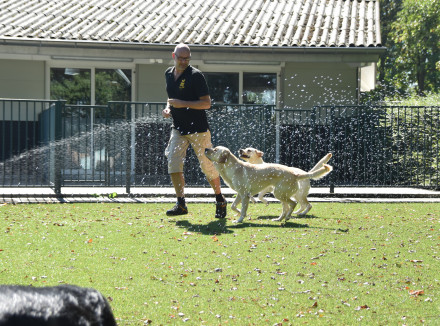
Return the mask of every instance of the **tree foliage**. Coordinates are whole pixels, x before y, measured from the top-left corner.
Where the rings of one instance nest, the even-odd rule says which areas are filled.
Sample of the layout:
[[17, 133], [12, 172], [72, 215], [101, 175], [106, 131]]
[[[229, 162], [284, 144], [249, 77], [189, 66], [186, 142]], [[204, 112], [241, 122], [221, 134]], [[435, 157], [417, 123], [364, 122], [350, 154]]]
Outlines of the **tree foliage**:
[[422, 95], [428, 91], [437, 91], [440, 84], [440, 70], [437, 69], [439, 64], [440, 56], [440, 0], [404, 0], [400, 1], [382, 0], [382, 29], [384, 44], [388, 49], [387, 53], [381, 58], [379, 78], [385, 85], [401, 92], [407, 92], [413, 90]]

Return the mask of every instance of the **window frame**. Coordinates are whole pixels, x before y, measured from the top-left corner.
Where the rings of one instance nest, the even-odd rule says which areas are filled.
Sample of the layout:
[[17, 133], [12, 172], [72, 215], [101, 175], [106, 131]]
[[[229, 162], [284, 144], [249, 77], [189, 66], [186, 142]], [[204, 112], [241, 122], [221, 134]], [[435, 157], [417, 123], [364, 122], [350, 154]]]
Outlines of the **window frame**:
[[51, 82], [50, 78], [51, 74], [50, 73], [52, 68], [67, 68], [90, 69], [91, 83], [91, 101], [90, 105], [96, 105], [96, 69], [124, 69], [131, 70], [131, 74], [132, 78], [131, 83], [131, 99], [132, 103], [136, 97], [135, 89], [136, 91], [135, 64], [131, 63], [121, 62], [106, 62], [92, 61], [94, 62], [79, 60], [49, 60], [46, 65], [45, 74], [45, 98], [50, 100], [50, 91]]
[[279, 106], [280, 101], [279, 96], [281, 88], [281, 78], [282, 64], [278, 65], [268, 65], [246, 64], [209, 64], [205, 63], [197, 64], [194, 61], [193, 65], [199, 69], [204, 73], [210, 73], [208, 72], [217, 73], [223, 72], [226, 73], [239, 73], [239, 105], [243, 104], [243, 87], [244, 73], [252, 73], [271, 74], [276, 73], [276, 101], [275, 105]]

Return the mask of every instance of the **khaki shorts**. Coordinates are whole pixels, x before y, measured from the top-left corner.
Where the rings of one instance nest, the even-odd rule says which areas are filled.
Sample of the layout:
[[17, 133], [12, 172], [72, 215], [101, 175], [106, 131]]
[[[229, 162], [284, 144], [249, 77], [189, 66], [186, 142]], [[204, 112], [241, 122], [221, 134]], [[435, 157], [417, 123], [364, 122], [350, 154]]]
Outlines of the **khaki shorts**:
[[213, 164], [205, 155], [205, 148], [212, 148], [211, 137], [210, 131], [186, 135], [182, 135], [176, 129], [172, 128], [169, 142], [165, 150], [165, 155], [168, 160], [168, 173], [178, 173], [183, 172], [183, 168], [187, 150], [190, 144], [191, 145], [199, 161], [201, 169], [209, 181], [216, 179], [219, 175]]

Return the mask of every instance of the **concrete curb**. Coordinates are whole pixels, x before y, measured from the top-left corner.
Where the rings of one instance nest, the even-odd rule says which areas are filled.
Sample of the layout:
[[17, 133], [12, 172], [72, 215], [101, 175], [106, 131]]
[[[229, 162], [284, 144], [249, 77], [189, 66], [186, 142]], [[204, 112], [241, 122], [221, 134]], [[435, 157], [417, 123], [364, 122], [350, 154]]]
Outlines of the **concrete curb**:
[[[175, 198], [174, 189], [170, 187], [164, 188], [159, 187], [137, 188], [132, 188], [130, 194], [125, 193], [125, 188], [120, 188], [93, 187], [71, 188], [66, 187], [62, 189], [62, 195], [55, 194], [52, 188], [0, 188], [0, 203], [9, 203], [13, 204], [28, 203], [97, 203], [105, 202], [114, 203], [170, 203], [175, 202]], [[330, 193], [330, 189], [325, 187], [317, 187], [311, 189], [309, 196], [309, 201], [314, 202], [391, 202], [440, 202], [440, 191], [412, 188], [356, 188], [352, 187], [348, 188], [336, 188], [333, 193]], [[188, 202], [197, 203], [214, 203], [214, 197], [210, 188], [196, 188], [188, 187], [186, 190], [186, 197]], [[222, 191], [229, 203], [233, 201], [236, 193], [228, 188], [223, 188]], [[278, 202], [272, 195], [267, 196], [268, 201]]]

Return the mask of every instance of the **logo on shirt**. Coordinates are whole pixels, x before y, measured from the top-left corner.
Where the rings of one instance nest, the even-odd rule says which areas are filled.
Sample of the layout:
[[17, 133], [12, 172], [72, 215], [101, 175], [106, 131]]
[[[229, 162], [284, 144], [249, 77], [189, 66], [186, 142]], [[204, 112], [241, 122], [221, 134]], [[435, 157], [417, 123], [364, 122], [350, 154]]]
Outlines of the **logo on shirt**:
[[179, 89], [184, 89], [185, 87], [185, 79], [182, 79], [180, 85], [179, 84]]

